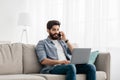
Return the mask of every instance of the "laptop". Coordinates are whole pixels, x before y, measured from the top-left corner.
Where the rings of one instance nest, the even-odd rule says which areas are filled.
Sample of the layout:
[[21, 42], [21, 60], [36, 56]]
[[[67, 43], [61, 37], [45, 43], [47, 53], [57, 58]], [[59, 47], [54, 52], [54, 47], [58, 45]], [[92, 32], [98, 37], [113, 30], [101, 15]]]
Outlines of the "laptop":
[[74, 48], [72, 53], [71, 62], [73, 64], [87, 64], [88, 63], [91, 51], [91, 48]]

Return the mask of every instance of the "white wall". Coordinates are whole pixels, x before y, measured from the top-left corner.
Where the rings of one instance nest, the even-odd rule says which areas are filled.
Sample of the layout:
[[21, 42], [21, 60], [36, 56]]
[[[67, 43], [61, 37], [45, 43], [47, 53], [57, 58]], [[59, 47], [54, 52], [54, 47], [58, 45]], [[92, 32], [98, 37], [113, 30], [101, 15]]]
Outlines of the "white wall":
[[17, 26], [16, 22], [17, 24], [17, 14], [20, 10], [24, 10], [25, 4], [24, 0], [0, 0], [0, 41], [5, 41], [3, 40], [8, 41], [13, 41], [14, 39], [15, 34], [15, 30]]
[[[29, 11], [27, 3], [29, 1], [25, 0], [0, 0], [0, 41], [7, 41], [16, 42], [20, 42], [20, 38], [22, 29], [23, 28], [17, 25], [18, 17], [19, 13], [23, 12], [27, 12]], [[33, 35], [34, 34], [30, 34], [31, 38]], [[34, 42], [35, 41], [29, 40], [30, 42]], [[30, 29], [31, 31], [31, 28]]]
[[110, 52], [111, 56], [111, 80], [119, 80], [120, 78], [119, 73], [120, 75], [120, 48], [111, 47], [111, 49], [110, 47], [108, 51]]

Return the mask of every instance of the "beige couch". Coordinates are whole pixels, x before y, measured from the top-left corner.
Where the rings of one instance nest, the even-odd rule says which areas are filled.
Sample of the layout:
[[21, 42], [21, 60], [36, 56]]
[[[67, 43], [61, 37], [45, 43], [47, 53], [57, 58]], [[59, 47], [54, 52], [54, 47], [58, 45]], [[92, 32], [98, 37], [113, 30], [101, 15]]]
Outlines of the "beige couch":
[[[65, 75], [61, 75], [41, 74], [39, 72], [41, 68], [41, 66], [37, 60], [37, 58], [35, 52], [35, 46], [30, 44], [12, 43], [14, 44], [0, 44], [0, 80], [65, 80]], [[95, 63], [97, 70], [96, 75], [97, 73], [97, 80], [110, 80], [110, 54], [108, 53], [100, 53]], [[77, 80], [85, 80], [86, 76], [85, 74], [77, 74]]]

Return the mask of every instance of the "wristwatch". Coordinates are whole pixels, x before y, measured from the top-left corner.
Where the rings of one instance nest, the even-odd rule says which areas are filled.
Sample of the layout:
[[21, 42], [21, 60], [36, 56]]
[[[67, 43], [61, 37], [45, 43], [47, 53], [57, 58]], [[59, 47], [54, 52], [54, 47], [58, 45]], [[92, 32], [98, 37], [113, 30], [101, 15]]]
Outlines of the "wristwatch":
[[65, 40], [65, 44], [66, 43], [70, 40], [66, 39], [68, 40]]

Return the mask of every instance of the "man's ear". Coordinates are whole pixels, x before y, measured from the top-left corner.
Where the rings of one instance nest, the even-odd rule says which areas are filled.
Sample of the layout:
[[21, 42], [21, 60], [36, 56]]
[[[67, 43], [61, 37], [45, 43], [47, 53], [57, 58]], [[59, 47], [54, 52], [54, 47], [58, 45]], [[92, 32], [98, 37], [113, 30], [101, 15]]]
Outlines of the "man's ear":
[[49, 33], [49, 29], [47, 29], [48, 34]]

